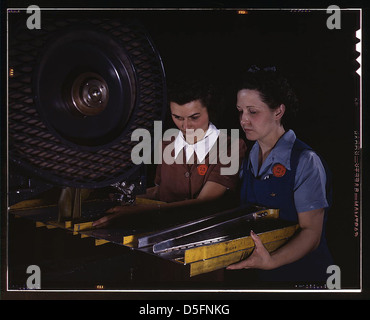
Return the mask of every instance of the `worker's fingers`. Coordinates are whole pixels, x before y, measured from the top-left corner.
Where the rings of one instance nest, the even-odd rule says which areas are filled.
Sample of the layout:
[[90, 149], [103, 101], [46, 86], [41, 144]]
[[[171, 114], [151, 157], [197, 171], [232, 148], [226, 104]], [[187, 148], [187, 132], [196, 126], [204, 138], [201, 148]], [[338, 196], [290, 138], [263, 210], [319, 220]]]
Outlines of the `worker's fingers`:
[[97, 220], [92, 223], [92, 226], [96, 228], [100, 228], [106, 225], [107, 225], [109, 220], [107, 216], [105, 216]]
[[247, 259], [234, 264], [230, 265], [225, 269], [230, 270], [234, 270], [243, 269], [247, 269], [251, 268], [250, 264], [249, 263], [249, 258], [247, 258]]
[[[254, 266], [254, 261], [253, 252], [252, 255], [246, 259], [237, 263], [230, 265], [225, 269], [231, 270], [242, 269], [246, 269], [253, 268]], [[257, 246], [263, 245], [261, 241], [257, 235], [251, 229], [250, 235], [252, 238], [255, 244], [255, 249], [253, 250], [256, 250]]]
[[258, 249], [256, 250], [263, 248], [265, 248], [259, 236], [255, 233], [253, 232], [255, 231], [251, 230], [250, 235], [254, 242], [255, 246], [255, 250]]

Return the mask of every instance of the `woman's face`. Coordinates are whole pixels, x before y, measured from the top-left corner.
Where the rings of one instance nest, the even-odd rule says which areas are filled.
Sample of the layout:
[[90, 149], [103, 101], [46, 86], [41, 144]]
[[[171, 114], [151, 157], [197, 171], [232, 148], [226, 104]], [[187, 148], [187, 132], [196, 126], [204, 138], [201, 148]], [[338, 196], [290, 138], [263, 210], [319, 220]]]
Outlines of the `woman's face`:
[[180, 131], [181, 130], [184, 136], [189, 143], [194, 143], [202, 139], [208, 129], [209, 123], [209, 117], [207, 109], [201, 102], [200, 100], [195, 100], [190, 102], [183, 105], [180, 105], [174, 102], [170, 103], [171, 114], [173, 121]]
[[237, 108], [239, 112], [239, 118], [241, 126], [245, 133], [248, 140], [256, 141], [262, 141], [277, 132], [276, 130], [281, 129], [281, 125], [280, 120], [285, 110], [284, 105], [280, 105], [277, 109], [273, 110], [261, 99], [259, 91], [247, 89], [241, 89], [237, 95]]

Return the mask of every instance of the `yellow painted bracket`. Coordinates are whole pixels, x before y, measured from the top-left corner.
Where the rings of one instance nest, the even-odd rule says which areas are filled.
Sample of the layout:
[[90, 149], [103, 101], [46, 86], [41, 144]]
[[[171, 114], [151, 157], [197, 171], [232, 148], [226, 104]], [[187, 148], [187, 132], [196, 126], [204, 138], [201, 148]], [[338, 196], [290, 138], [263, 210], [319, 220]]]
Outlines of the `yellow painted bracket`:
[[60, 228], [66, 229], [70, 229], [72, 226], [72, 222], [70, 221], [59, 222], [55, 221], [50, 221], [46, 222], [36, 221], [35, 224], [37, 228], [40, 227], [45, 227], [49, 229]]
[[[236, 263], [245, 259], [252, 253], [254, 247], [252, 247], [242, 250], [223, 255], [209, 259], [204, 260], [195, 262], [190, 264], [190, 277], [223, 268], [231, 264]], [[286, 239], [281, 239], [276, 241], [264, 244], [265, 248], [270, 252], [274, 251], [287, 242], [288, 238], [284, 238]]]
[[133, 235], [128, 235], [130, 236], [124, 236], [123, 239], [122, 244], [125, 245], [135, 242], [137, 240], [137, 236]]
[[[186, 250], [184, 256], [184, 264], [190, 264], [190, 276], [192, 276], [208, 272], [222, 268], [247, 258], [254, 248], [254, 240], [249, 236], [206, 246], [193, 248]], [[295, 233], [298, 228], [298, 225], [294, 225], [276, 230], [260, 233], [258, 235], [266, 248], [270, 253], [281, 246]]]
[[258, 211], [254, 213], [254, 217], [256, 220], [259, 219], [263, 218], [264, 219], [278, 219], [279, 217], [279, 209], [263, 209], [265, 210]]
[[122, 243], [123, 245], [127, 245], [131, 247], [137, 247], [138, 241], [139, 238], [147, 235], [151, 233], [150, 232], [146, 232], [146, 233], [137, 234], [135, 235], [131, 235], [123, 236], [123, 240]]
[[210, 259], [200, 261], [190, 264], [190, 277], [223, 268], [233, 263], [235, 263], [245, 259], [249, 256], [253, 249], [254, 248], [248, 248], [248, 249], [235, 252], [217, 257]]
[[[200, 260], [208, 259], [225, 254], [249, 248], [254, 246], [254, 240], [249, 236], [244, 237], [219, 243], [211, 245], [204, 246], [192, 248], [185, 251], [185, 263], [191, 263]], [[298, 227], [298, 225], [293, 225], [291, 226], [276, 230], [260, 233], [258, 235], [263, 243], [267, 243], [271, 242], [276, 241], [283, 238], [289, 238], [294, 234]]]
[[105, 244], [110, 242], [110, 241], [103, 239], [95, 239], [95, 245], [97, 246]]
[[76, 223], [74, 224], [73, 229], [73, 234], [76, 235], [81, 231], [89, 230], [93, 228], [93, 221], [88, 221], [90, 222]]
[[36, 228], [42, 227], [46, 227], [46, 224], [42, 222], [38, 221], [36, 221]]

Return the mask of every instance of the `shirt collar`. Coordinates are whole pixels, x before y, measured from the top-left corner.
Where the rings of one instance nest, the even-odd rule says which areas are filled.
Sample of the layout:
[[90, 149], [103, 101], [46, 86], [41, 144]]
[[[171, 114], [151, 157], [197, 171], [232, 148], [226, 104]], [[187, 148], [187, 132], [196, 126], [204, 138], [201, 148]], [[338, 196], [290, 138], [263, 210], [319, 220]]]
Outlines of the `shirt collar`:
[[250, 152], [250, 159], [253, 172], [255, 176], [262, 175], [271, 171], [271, 165], [274, 164], [279, 163], [285, 166], [289, 170], [291, 169], [290, 164], [290, 158], [293, 145], [296, 139], [296, 136], [293, 130], [288, 130], [278, 141], [275, 146], [271, 151], [258, 172], [258, 166], [259, 146], [258, 141], [254, 144]]
[[187, 143], [184, 137], [182, 132], [180, 130], [176, 138], [174, 143], [175, 153], [175, 157], [176, 159], [182, 149], [185, 148], [187, 162], [195, 151], [199, 162], [202, 162], [205, 158], [215, 143], [219, 135], [220, 131], [210, 121], [208, 129], [203, 139], [194, 144]]

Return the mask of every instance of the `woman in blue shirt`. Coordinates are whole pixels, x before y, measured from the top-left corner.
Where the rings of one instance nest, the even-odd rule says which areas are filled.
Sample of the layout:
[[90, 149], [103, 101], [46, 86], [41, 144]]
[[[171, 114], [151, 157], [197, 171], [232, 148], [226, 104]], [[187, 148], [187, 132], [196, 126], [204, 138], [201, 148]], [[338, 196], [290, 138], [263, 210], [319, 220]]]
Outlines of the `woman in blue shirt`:
[[296, 98], [287, 81], [274, 70], [261, 70], [254, 66], [246, 74], [238, 89], [237, 96], [237, 108], [239, 112], [240, 123], [248, 140], [256, 141], [250, 152], [249, 157], [244, 163], [241, 174], [242, 179], [241, 200], [242, 204], [257, 204], [272, 208], [280, 208], [280, 219], [299, 222], [300, 231], [283, 246], [270, 254], [264, 247], [258, 236], [251, 232], [251, 236], [255, 243], [255, 250], [247, 259], [228, 267], [228, 269], [259, 269], [261, 278], [265, 280], [290, 281], [325, 280], [328, 276], [326, 272], [327, 268], [332, 262], [325, 238], [325, 227], [326, 213], [330, 201], [329, 178], [324, 163], [316, 153], [308, 146], [296, 138], [295, 133], [291, 130], [285, 130], [285, 121], [288, 114], [295, 111]]

